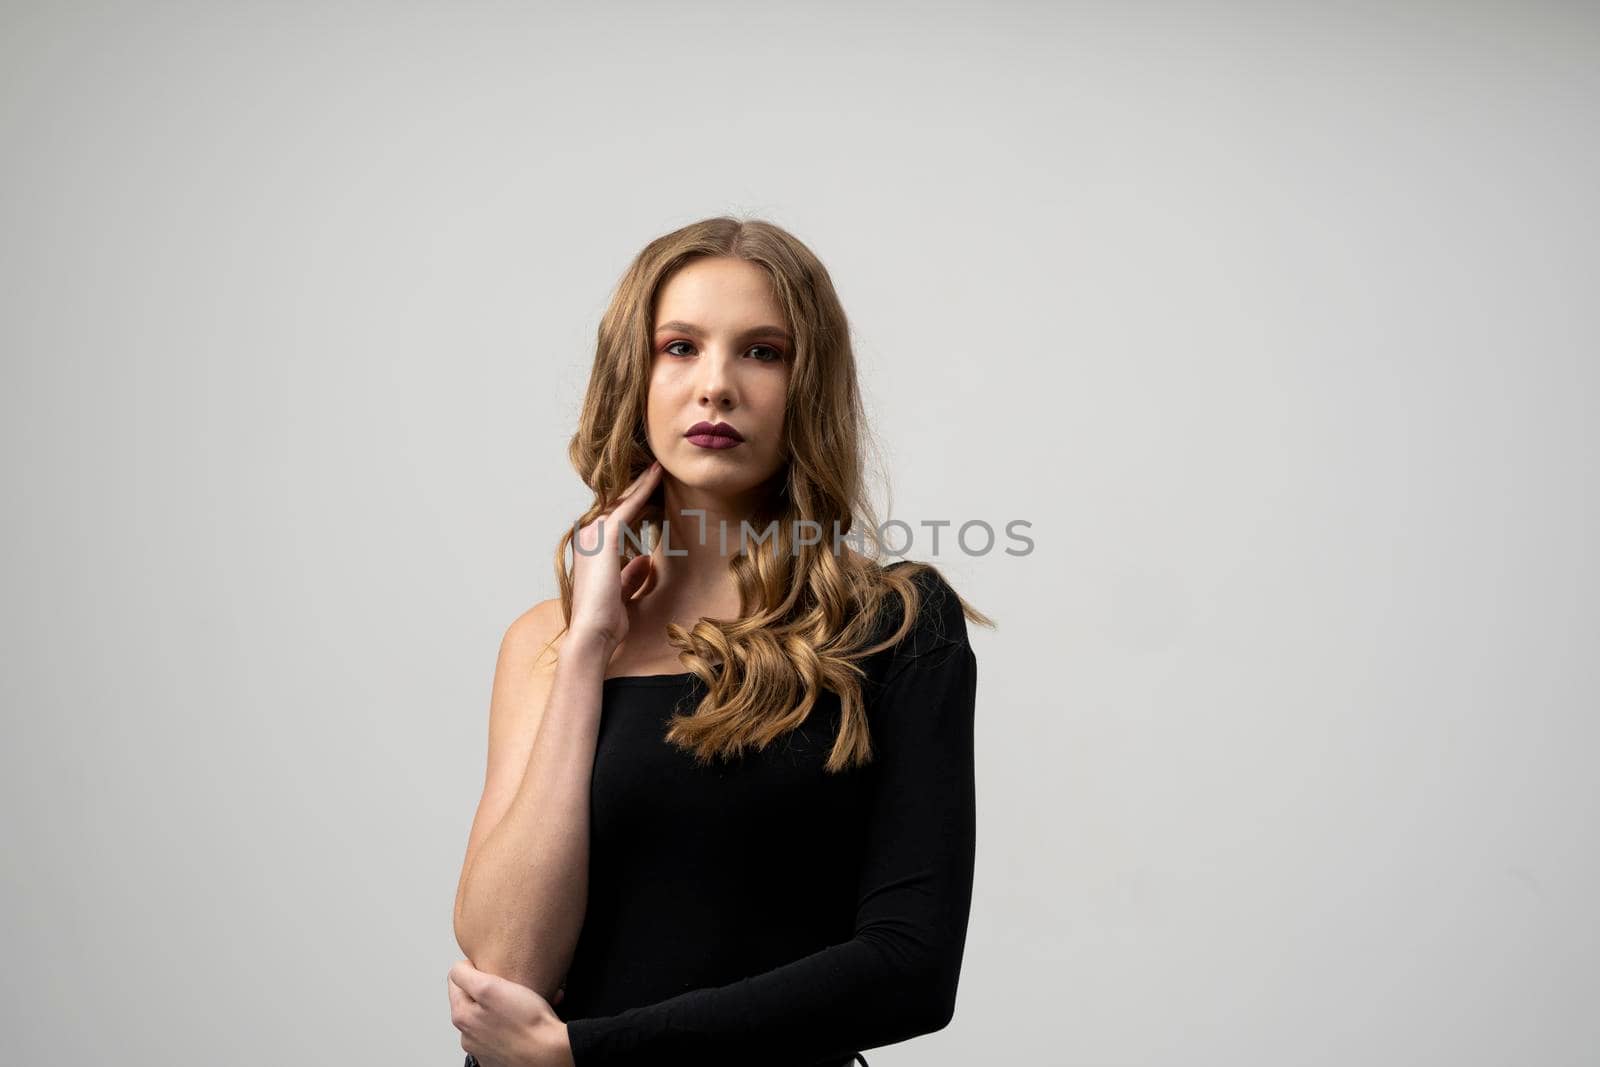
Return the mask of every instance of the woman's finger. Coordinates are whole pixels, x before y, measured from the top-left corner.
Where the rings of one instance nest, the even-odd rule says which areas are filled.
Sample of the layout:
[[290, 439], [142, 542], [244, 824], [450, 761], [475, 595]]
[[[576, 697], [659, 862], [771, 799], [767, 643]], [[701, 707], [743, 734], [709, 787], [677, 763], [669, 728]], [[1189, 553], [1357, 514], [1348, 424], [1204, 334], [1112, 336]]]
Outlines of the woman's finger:
[[652, 476], [660, 471], [661, 465], [659, 460], [652, 460], [635, 478], [623, 495], [626, 496]]
[[608, 516], [620, 524], [629, 523], [642, 509], [660, 479], [661, 473], [660, 461], [655, 461], [640, 475], [612, 508]]
[[458, 961], [449, 972], [450, 981], [458, 987], [467, 998], [474, 1002], [482, 1002], [489, 992], [496, 979], [490, 974], [479, 971], [471, 965], [470, 961], [464, 959]]
[[468, 960], [462, 959], [453, 964], [448, 974], [448, 980], [466, 993], [467, 985], [470, 980], [469, 976], [474, 970]]
[[619, 498], [577, 531], [577, 542], [587, 557], [602, 554], [601, 550], [616, 552], [623, 539], [618, 529], [632, 520], [659, 480], [660, 470], [659, 461], [654, 461], [624, 491]]
[[618, 495], [603, 514], [615, 508], [630, 497], [641, 485], [659, 466], [658, 459], [645, 467]]
[[620, 577], [622, 600], [629, 601], [649, 583], [653, 570], [653, 562], [649, 554], [641, 554], [628, 562], [622, 569]]
[[468, 1011], [476, 1005], [467, 993], [451, 979], [447, 981], [450, 1006], [450, 1015], [452, 1022], [459, 1030], [468, 1018]]

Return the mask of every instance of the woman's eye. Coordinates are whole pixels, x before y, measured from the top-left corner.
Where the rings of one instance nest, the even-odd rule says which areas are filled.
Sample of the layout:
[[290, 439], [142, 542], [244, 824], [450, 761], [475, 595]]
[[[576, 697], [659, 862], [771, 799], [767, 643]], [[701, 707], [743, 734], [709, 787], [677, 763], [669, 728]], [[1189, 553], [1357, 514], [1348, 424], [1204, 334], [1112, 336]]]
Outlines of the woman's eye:
[[[783, 361], [784, 357], [783, 352], [771, 346], [763, 345], [757, 345], [746, 351], [753, 353], [762, 353], [755, 356], [757, 361], [770, 363]], [[691, 342], [681, 340], [670, 343], [662, 349], [663, 353], [673, 356], [686, 356], [692, 353], [675, 351], [680, 346], [692, 346]]]

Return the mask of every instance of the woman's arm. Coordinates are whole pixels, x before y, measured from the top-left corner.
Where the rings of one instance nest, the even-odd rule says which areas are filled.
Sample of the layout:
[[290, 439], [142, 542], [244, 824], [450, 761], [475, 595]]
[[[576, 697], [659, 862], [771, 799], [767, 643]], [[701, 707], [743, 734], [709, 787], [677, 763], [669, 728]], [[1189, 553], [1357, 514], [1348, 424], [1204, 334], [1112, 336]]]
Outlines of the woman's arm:
[[974, 712], [977, 664], [952, 592], [938, 611], [945, 623], [939, 636], [921, 635], [910, 655], [897, 655], [874, 712], [873, 733], [877, 769], [852, 938], [775, 969], [727, 985], [693, 991], [606, 1017], [567, 1020], [575, 1067], [632, 1067], [636, 1065], [799, 1065], [900, 1041], [940, 1029], [952, 1019], [970, 906], [975, 854]]
[[[662, 476], [660, 462], [652, 462], [609, 507], [581, 528], [574, 539], [570, 624], [562, 634], [563, 612], [560, 600], [545, 601], [528, 614], [525, 628], [514, 623], [502, 645], [491, 706], [490, 756], [484, 796], [472, 830], [457, 894], [454, 924], [458, 943], [474, 968], [523, 985], [552, 1002], [574, 954], [586, 910], [591, 785], [606, 666], [630, 627], [628, 603], [651, 579], [652, 558], [642, 554], [623, 564], [621, 550], [628, 532]], [[539, 666], [546, 648], [557, 633], [562, 636], [553, 672]]]
[[529, 987], [550, 1001], [561, 983], [574, 952], [584, 916], [587, 890], [590, 781], [599, 720], [603, 675], [613, 647], [606, 637], [585, 632], [565, 633], [556, 660], [544, 648], [563, 623], [558, 599], [545, 602], [514, 622], [501, 646], [491, 701], [489, 758], [484, 794], [472, 828], [456, 901], [454, 927], [458, 943], [474, 967]]

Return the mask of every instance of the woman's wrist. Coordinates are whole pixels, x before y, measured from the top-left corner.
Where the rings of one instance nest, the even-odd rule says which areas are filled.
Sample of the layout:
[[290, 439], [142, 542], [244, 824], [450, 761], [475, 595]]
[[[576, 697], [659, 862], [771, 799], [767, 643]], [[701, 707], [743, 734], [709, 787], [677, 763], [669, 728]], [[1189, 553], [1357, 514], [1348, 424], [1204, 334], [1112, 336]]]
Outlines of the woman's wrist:
[[562, 639], [557, 658], [558, 670], [563, 664], [581, 672], [592, 669], [602, 674], [619, 644], [604, 631], [582, 627], [575, 629], [569, 629]]
[[575, 1067], [570, 1045], [567, 1024], [557, 1019], [548, 1026], [549, 1036], [548, 1043], [549, 1055], [541, 1060], [541, 1064], [563, 1067]]
[[562, 649], [577, 648], [589, 651], [601, 651], [609, 657], [621, 642], [612, 637], [610, 632], [588, 622], [575, 622], [568, 627], [562, 638]]

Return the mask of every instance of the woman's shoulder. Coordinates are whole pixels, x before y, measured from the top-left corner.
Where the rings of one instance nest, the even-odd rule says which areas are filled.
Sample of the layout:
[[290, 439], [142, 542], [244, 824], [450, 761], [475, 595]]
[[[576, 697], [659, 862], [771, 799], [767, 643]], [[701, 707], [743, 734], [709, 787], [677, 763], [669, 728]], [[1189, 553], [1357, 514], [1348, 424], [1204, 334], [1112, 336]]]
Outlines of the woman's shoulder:
[[[964, 605], [958, 593], [935, 564], [906, 559], [897, 561], [883, 568], [886, 572], [903, 574], [909, 577], [917, 595], [914, 619], [909, 629], [893, 647], [896, 659], [918, 655], [953, 644], [967, 644], [968, 636]], [[902, 625], [906, 605], [898, 593], [889, 592], [884, 616], [885, 636], [891, 636]]]
[[538, 602], [513, 619], [506, 628], [501, 641], [502, 654], [510, 657], [527, 669], [539, 667], [552, 669], [565, 633], [566, 622], [561, 599], [557, 597]]

